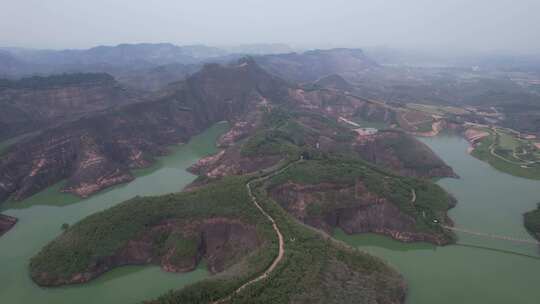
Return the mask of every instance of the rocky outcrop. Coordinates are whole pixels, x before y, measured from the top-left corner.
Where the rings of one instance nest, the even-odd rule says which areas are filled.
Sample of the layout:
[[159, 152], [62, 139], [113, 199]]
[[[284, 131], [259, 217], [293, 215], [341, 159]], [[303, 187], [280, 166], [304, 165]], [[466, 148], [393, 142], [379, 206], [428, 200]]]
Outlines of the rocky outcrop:
[[151, 103], [140, 103], [125, 107], [117, 111], [112, 111], [82, 119], [43, 132], [11, 147], [0, 161], [0, 201], [10, 196], [17, 200], [23, 199], [66, 178], [67, 180], [64, 190], [84, 197], [108, 186], [131, 180], [130, 169], [144, 167], [151, 163], [155, 156], [165, 154], [166, 146], [188, 140], [190, 136], [203, 129], [202, 123], [196, 122], [190, 112], [182, 109], [173, 108], [171, 102], [164, 101]]
[[212, 273], [221, 272], [233, 262], [255, 249], [260, 243], [254, 226], [245, 224], [239, 220], [217, 217], [200, 220], [167, 220], [149, 228], [136, 238], [128, 241], [114, 255], [96, 258], [90, 263], [85, 271], [73, 274], [67, 278], [50, 273], [38, 272], [31, 272], [32, 279], [41, 286], [57, 286], [71, 284], [85, 283], [114, 268], [129, 265], [158, 264], [164, 271], [173, 272], [186, 272], [194, 270], [204, 257], [209, 269]]
[[23, 199], [66, 178], [67, 182], [63, 191], [73, 193], [84, 197], [109, 186], [134, 179], [129, 169], [145, 167], [152, 163], [154, 157], [166, 153], [166, 146], [187, 141], [191, 136], [204, 130], [214, 123], [225, 120], [234, 125], [238, 121], [250, 121], [259, 108], [271, 102], [279, 103], [287, 100], [289, 87], [281, 80], [265, 72], [251, 60], [246, 59], [230, 66], [208, 65], [182, 83], [177, 84], [154, 96], [152, 100], [126, 105], [82, 118], [45, 131], [40, 134], [12, 146], [0, 160], [0, 202], [11, 196], [17, 200]]
[[[291, 134], [292, 138], [303, 137], [297, 142], [305, 146], [317, 147], [326, 152], [349, 150], [348, 132], [322, 121], [348, 117], [361, 113], [368, 117], [391, 116], [385, 107], [363, 99], [331, 90], [320, 90], [308, 91], [292, 87], [280, 79], [267, 73], [251, 59], [247, 58], [228, 66], [209, 64], [183, 82], [175, 84], [153, 95], [149, 100], [112, 108], [48, 129], [9, 148], [0, 161], [0, 201], [12, 197], [18, 201], [62, 180], [67, 180], [63, 191], [85, 197], [107, 187], [132, 180], [131, 169], [149, 166], [155, 157], [167, 152], [167, 146], [187, 141], [191, 136], [224, 119], [232, 124], [233, 128], [219, 140], [219, 145], [224, 148], [231, 146], [250, 135], [260, 126], [262, 113], [280, 104], [286, 104], [291, 110], [311, 112], [311, 115], [301, 115], [295, 119], [306, 134]], [[386, 136], [377, 141], [381, 135], [377, 135], [376, 140], [360, 141], [354, 147], [366, 159], [377, 164], [381, 164], [407, 175], [428, 177], [452, 175], [447, 167], [424, 145], [403, 135], [397, 136]], [[283, 157], [255, 155], [242, 155], [240, 147], [234, 147], [215, 157], [201, 161], [192, 171], [212, 177], [250, 173], [276, 163]], [[388, 146], [387, 141], [409, 143], [393, 148]], [[327, 118], [313, 119], [314, 112]]]
[[0, 214], [0, 236], [1, 236], [8, 231], [16, 224], [17, 220], [16, 218]]
[[137, 98], [119, 85], [110, 75], [102, 74], [68, 74], [55, 76], [26, 78], [16, 81], [0, 81], [0, 106], [2, 110], [0, 114], [0, 140], [18, 135], [26, 132], [30, 132], [57, 125], [67, 121], [75, 119], [87, 114], [106, 109], [115, 106], [136, 102]]
[[386, 235], [403, 242], [415, 242], [419, 241], [428, 242], [440, 245], [448, 244], [450, 241], [446, 235], [422, 232], [417, 231], [417, 224], [414, 218], [400, 210], [395, 204], [387, 199], [369, 191], [360, 179], [353, 185], [323, 183], [310, 185], [292, 183], [290, 182], [272, 188], [269, 193], [280, 205], [299, 220], [311, 226], [324, 230], [331, 235], [336, 226], [349, 234], [364, 233], [374, 233]]
[[219, 178], [224, 176], [250, 174], [277, 164], [283, 157], [278, 155], [245, 156], [241, 154], [241, 146], [237, 145], [228, 149], [220, 151], [218, 154], [201, 159], [195, 164], [189, 168], [189, 171], [197, 175], [212, 178]]
[[[296, 112], [290, 124], [296, 126], [284, 137], [288, 140], [295, 138], [302, 138], [297, 142], [282, 142], [283, 145], [296, 145], [298, 149], [314, 149], [327, 153], [357, 153], [363, 158], [368, 161], [407, 176], [428, 178], [435, 177], [456, 177], [451, 167], [447, 165], [428, 147], [412, 136], [400, 131], [381, 131], [374, 134], [365, 134], [360, 130], [357, 135], [351, 130], [337, 123], [336, 117], [343, 119], [340, 115], [357, 108], [371, 107], [372, 104], [349, 96], [337, 95], [327, 91], [322, 91], [315, 93], [307, 93], [302, 90], [291, 90], [293, 94], [292, 101], [302, 112]], [[216, 155], [202, 159], [189, 170], [195, 174], [213, 178], [225, 176], [251, 173], [274, 165], [288, 156], [281, 154], [270, 154], [264, 149], [248, 155], [242, 153], [242, 143], [231, 145], [237, 141], [231, 138], [244, 138], [253, 135], [258, 123], [251, 124], [246, 128], [246, 123], [241, 123], [239, 128], [235, 127], [224, 137], [225, 149]], [[258, 136], [266, 137], [270, 143], [274, 140], [270, 134], [260, 135], [267, 128], [259, 127]], [[339, 101], [332, 102], [326, 100], [330, 96], [338, 96]], [[249, 130], [242, 133], [243, 128]]]

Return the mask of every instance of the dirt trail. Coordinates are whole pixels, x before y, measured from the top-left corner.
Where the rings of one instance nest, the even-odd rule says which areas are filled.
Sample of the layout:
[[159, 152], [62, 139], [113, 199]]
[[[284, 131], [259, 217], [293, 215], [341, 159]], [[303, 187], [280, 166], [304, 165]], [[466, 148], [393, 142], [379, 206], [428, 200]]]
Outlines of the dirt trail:
[[274, 218], [267, 213], [257, 201], [256, 197], [252, 194], [251, 183], [258, 182], [266, 180], [283, 172], [295, 164], [301, 161], [303, 159], [298, 159], [282, 168], [270, 173], [267, 175], [257, 178], [246, 183], [246, 187], [249, 195], [252, 202], [256, 207], [272, 224], [273, 229], [278, 237], [278, 241], [279, 245], [278, 254], [272, 263], [262, 274], [255, 278], [245, 283], [234, 291], [232, 294], [220, 300], [211, 303], [217, 304], [226, 302], [230, 300], [232, 296], [240, 292], [247, 287], [268, 277], [270, 274], [277, 266], [283, 258], [285, 253], [285, 245], [284, 238]]

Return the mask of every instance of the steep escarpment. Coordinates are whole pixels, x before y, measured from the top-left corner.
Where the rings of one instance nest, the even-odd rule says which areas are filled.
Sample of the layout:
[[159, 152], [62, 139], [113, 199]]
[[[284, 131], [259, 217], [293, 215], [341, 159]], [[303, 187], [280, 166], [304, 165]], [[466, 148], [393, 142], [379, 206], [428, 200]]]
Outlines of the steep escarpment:
[[319, 109], [328, 107], [322, 105], [310, 110], [303, 106], [299, 106], [300, 110], [286, 110], [281, 107], [275, 107], [263, 113], [257, 124], [251, 124], [247, 132], [245, 124], [237, 131], [231, 130], [232, 134], [242, 134], [242, 141], [227, 140], [228, 143], [220, 153], [203, 159], [191, 168], [192, 172], [210, 178], [232, 175], [252, 173], [274, 165], [289, 158], [294, 158], [301, 154], [334, 154], [360, 157], [374, 164], [403, 175], [426, 178], [437, 177], [456, 177], [451, 167], [447, 165], [424, 144], [413, 137], [401, 131], [381, 131], [374, 134], [365, 135], [360, 131], [355, 131], [338, 122], [339, 113], [333, 115]]
[[37, 271], [33, 273], [34, 281], [43, 286], [56, 286], [70, 284], [84, 283], [114, 268], [129, 265], [158, 264], [164, 271], [180, 273], [194, 270], [203, 258], [206, 262], [209, 270], [214, 273], [221, 272], [233, 261], [255, 249], [259, 242], [254, 226], [246, 224], [238, 220], [229, 218], [212, 217], [201, 220], [168, 220], [155, 224], [127, 242], [110, 255], [94, 258], [85, 269], [66, 276], [57, 272]]
[[[372, 135], [360, 135], [326, 116], [310, 112], [287, 112], [277, 106], [263, 115], [261, 126], [246, 139], [226, 148], [216, 155], [203, 159], [191, 168], [193, 172], [202, 176], [193, 186], [198, 186], [214, 179], [230, 175], [253, 174], [263, 172], [291, 159], [303, 158], [304, 162], [292, 168], [269, 188], [272, 196], [288, 211], [301, 221], [331, 233], [336, 226], [350, 233], [374, 232], [388, 235], [403, 241], [427, 241], [439, 244], [445, 244], [452, 241], [452, 237], [443, 232], [438, 223], [447, 222], [446, 212], [455, 202], [441, 188], [424, 178], [435, 176], [454, 176], [452, 169], [439, 159], [431, 160], [425, 156], [435, 156], [431, 150], [416, 148], [416, 139], [400, 131], [385, 131]], [[379, 141], [398, 141], [399, 145], [379, 148]], [[376, 157], [372, 159], [366, 151], [373, 152]], [[378, 166], [385, 167], [390, 171], [380, 170]], [[411, 177], [404, 177], [396, 174], [404, 174]]]
[[75, 119], [86, 114], [137, 101], [137, 97], [123, 88], [108, 74], [65, 74], [46, 77], [34, 77], [17, 80], [0, 80], [0, 106], [2, 110], [0, 114], [0, 140], [18, 135], [22, 133], [34, 131], [59, 124], [66, 121]]
[[187, 141], [191, 136], [200, 132], [216, 122], [227, 120], [233, 124], [237, 121], [249, 121], [261, 107], [264, 108], [269, 102], [283, 102], [289, 89], [283, 81], [263, 71], [250, 60], [245, 60], [230, 66], [208, 65], [199, 72], [183, 82], [170, 87], [150, 100], [112, 109], [49, 129], [36, 136], [25, 140], [9, 148], [0, 160], [0, 201], [11, 197], [17, 200], [22, 199], [64, 179], [68, 181], [63, 190], [84, 197], [109, 186], [134, 179], [129, 169], [145, 167], [152, 163], [154, 157], [166, 153], [166, 146]]
[[[451, 167], [447, 165], [427, 146], [412, 136], [404, 132], [396, 130], [380, 130], [374, 134], [367, 134], [355, 123], [358, 135], [352, 143], [353, 150], [366, 160], [405, 175], [421, 177], [457, 177]], [[347, 120], [349, 125], [351, 119], [358, 118], [367, 121], [375, 121], [381, 124], [391, 125], [395, 122], [395, 112], [387, 107], [350, 95], [328, 90], [322, 90], [306, 91], [299, 89], [291, 91], [292, 101], [295, 107], [304, 111], [314, 112], [329, 118], [337, 120]]]
[[263, 112], [257, 124], [239, 141], [232, 141], [218, 154], [201, 159], [198, 163], [191, 167], [191, 171], [206, 178], [217, 178], [230, 175], [250, 174], [276, 165], [281, 161], [298, 158], [302, 153], [306, 153], [311, 150], [315, 150], [319, 153], [346, 153], [351, 152], [351, 144], [355, 137], [355, 132], [339, 124], [332, 119], [317, 113], [302, 111], [292, 111], [279, 107], [272, 107]]
[[[242, 148], [232, 148], [216, 161], [206, 162], [203, 169], [193, 169], [199, 173], [217, 176], [248, 173], [275, 164], [286, 155], [300, 152], [299, 147], [317, 147], [323, 151], [350, 151], [352, 133], [344, 127], [336, 128], [336, 121], [342, 117], [350, 118], [360, 111], [376, 115], [385, 108], [362, 99], [331, 90], [319, 90], [307, 91], [290, 86], [282, 80], [266, 72], [251, 59], [247, 58], [228, 66], [209, 64], [183, 82], [170, 85], [166, 89], [154, 94], [150, 100], [112, 108], [62, 124], [12, 146], [5, 152], [0, 162], [0, 201], [11, 197], [18, 201], [62, 180], [68, 180], [63, 190], [84, 197], [109, 186], [125, 182], [134, 178], [129, 170], [147, 166], [152, 163], [153, 157], [164, 154], [168, 145], [184, 142], [191, 136], [200, 132], [214, 123], [225, 120], [229, 121], [234, 128], [219, 142], [224, 147], [250, 137]], [[277, 106], [303, 113], [279, 127], [268, 125], [261, 128], [262, 114]], [[420, 152], [428, 155], [431, 151], [426, 148]], [[71, 83], [71, 78], [56, 80]], [[413, 168], [416, 164], [402, 166], [408, 169]], [[218, 168], [224, 162], [229, 168]], [[318, 115], [325, 119], [312, 119]]]
[[296, 165], [286, 172], [270, 181], [269, 192], [278, 203], [295, 217], [309, 225], [322, 229], [330, 233], [337, 227], [350, 234], [369, 232], [383, 234], [405, 242], [424, 241], [440, 244], [446, 244], [452, 241], [452, 237], [437, 224], [450, 222], [445, 212], [454, 205], [454, 200], [440, 187], [430, 182], [388, 174], [357, 160], [329, 159], [308, 160]]
[[343, 245], [312, 229], [300, 224], [270, 198], [263, 186], [254, 186], [254, 193], [259, 203], [275, 220], [284, 238], [284, 256], [267, 278], [254, 283], [234, 294], [234, 288], [226, 287], [237, 282], [226, 272], [215, 277], [168, 294], [148, 303], [154, 304], [169, 303], [213, 303], [217, 300], [227, 299], [227, 303], [243, 304], [254, 303], [303, 303], [307, 301], [311, 303], [357, 303], [359, 298], [368, 303], [404, 303], [407, 287], [401, 276], [394, 270], [377, 258]]
[[47, 246], [30, 261], [31, 278], [40, 285], [53, 286], [85, 282], [115, 267], [134, 264], [158, 264], [166, 271], [178, 272], [192, 270], [201, 259], [206, 259], [210, 271], [216, 275], [180, 290], [168, 293], [150, 303], [214, 303], [225, 298], [230, 303], [252, 303], [257, 302], [292, 303], [309, 299], [316, 303], [354, 303], [359, 297], [371, 303], [404, 303], [406, 285], [399, 274], [379, 259], [341, 245], [299, 224], [265, 194], [264, 188], [257, 184], [253, 185], [252, 192], [258, 203], [273, 220], [283, 235], [284, 247], [283, 257], [268, 276], [235, 293], [240, 286], [265, 272], [278, 253], [277, 236], [271, 222], [254, 204], [245, 186], [248, 180], [244, 178], [226, 178], [192, 191], [158, 197], [135, 198], [110, 209], [91, 216], [74, 225]]
[[53, 286], [86, 282], [116, 267], [127, 265], [158, 264], [167, 272], [183, 272], [193, 270], [202, 259], [206, 261], [211, 272], [220, 272], [229, 267], [257, 248], [271, 240], [271, 234], [257, 228], [257, 221], [261, 221], [261, 217], [251, 204], [245, 188], [243, 179], [230, 179], [195, 191], [168, 195], [159, 197], [135, 198], [110, 209], [90, 216], [70, 228], [41, 251], [31, 262], [31, 274], [34, 281], [42, 286]]
[[0, 214], [0, 236], [1, 236], [8, 231], [16, 224], [17, 220], [16, 218]]
[[140, 103], [114, 111], [81, 119], [43, 132], [38, 135], [11, 146], [5, 153], [0, 161], [0, 201], [10, 196], [16, 200], [23, 199], [45, 188], [67, 178], [65, 190], [81, 196], [87, 196], [105, 187], [133, 179], [129, 169], [147, 166], [152, 160], [154, 156], [164, 154], [166, 145], [185, 141], [204, 127], [203, 123], [197, 123], [189, 112], [167, 101]]

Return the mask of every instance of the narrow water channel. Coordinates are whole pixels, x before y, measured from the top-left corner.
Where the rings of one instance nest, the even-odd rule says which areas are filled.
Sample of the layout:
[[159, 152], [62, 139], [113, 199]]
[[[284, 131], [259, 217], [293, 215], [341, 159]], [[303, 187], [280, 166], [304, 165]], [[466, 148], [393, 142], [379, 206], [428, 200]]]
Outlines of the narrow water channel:
[[[403, 274], [409, 285], [408, 304], [476, 304], [480, 303], [501, 304], [515, 303], [526, 304], [540, 304], [540, 259], [539, 246], [487, 239], [460, 234], [458, 244], [444, 247], [437, 247], [426, 243], [404, 244], [378, 235], [362, 235], [350, 236], [338, 231], [337, 238], [386, 260]], [[523, 227], [522, 214], [533, 209], [540, 200], [540, 182], [515, 177], [496, 170], [467, 154], [468, 143], [464, 139], [454, 136], [439, 136], [432, 138], [422, 139], [460, 175], [461, 179], [442, 179], [438, 183], [458, 199], [458, 205], [448, 213], [458, 227], [494, 234], [532, 239]]]
[[138, 178], [128, 184], [117, 186], [83, 200], [76, 197], [58, 192], [61, 185], [51, 187], [22, 202], [8, 204], [3, 213], [16, 217], [20, 220], [13, 229], [0, 238], [0, 303], [13, 304], [39, 303], [64, 304], [84, 304], [89, 303], [112, 304], [135, 303], [158, 296], [171, 289], [176, 289], [207, 277], [208, 273], [203, 266], [187, 274], [175, 274], [163, 272], [158, 266], [143, 266], [123, 267], [110, 272], [87, 284], [57, 288], [40, 288], [31, 281], [28, 272], [29, 259], [39, 251], [42, 247], [62, 232], [60, 228], [63, 223], [72, 224], [89, 215], [112, 206], [137, 195], [156, 195], [179, 191], [196, 177], [185, 170], [202, 157], [216, 152], [215, 143], [217, 138], [229, 128], [226, 123], [219, 123], [192, 139], [189, 143], [172, 148], [170, 155], [161, 158], [150, 168], [136, 171]]

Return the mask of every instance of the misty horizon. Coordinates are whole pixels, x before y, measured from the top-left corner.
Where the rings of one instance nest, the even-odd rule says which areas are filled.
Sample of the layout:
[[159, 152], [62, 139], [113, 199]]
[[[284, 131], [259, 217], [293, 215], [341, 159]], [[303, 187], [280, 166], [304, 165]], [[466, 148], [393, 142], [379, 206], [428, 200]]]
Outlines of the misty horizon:
[[153, 43], [171, 43], [177, 45], [205, 45], [223, 48], [240, 45], [263, 44], [287, 44], [295, 50], [302, 50], [318, 48], [324, 49], [342, 47], [359, 48], [380, 47], [441, 52], [499, 52], [534, 53], [540, 51], [540, 42], [536, 37], [540, 22], [535, 14], [540, 8], [540, 1], [522, 0], [517, 3], [504, 0], [471, 2], [462, 0], [443, 3], [420, 0], [410, 1], [405, 4], [398, 1], [386, 1], [375, 3], [351, 3], [344, 1], [325, 2], [317, 1], [297, 1], [291, 4], [281, 0], [269, 3], [262, 1], [236, 1], [224, 3], [215, 3], [205, 0], [187, 5], [184, 1], [169, 1], [157, 4], [149, 4], [139, 1], [94, 1], [90, 3], [75, 3], [63, 0], [46, 1], [29, 0], [5, 4], [0, 15], [0, 25], [4, 30], [0, 39], [0, 46], [42, 49], [85, 49], [97, 46], [112, 46], [120, 44]]

